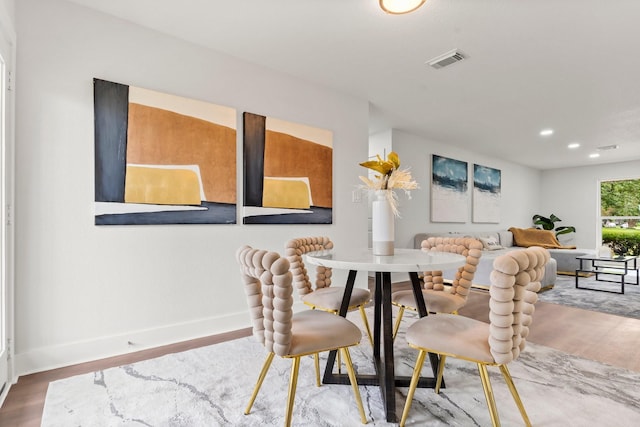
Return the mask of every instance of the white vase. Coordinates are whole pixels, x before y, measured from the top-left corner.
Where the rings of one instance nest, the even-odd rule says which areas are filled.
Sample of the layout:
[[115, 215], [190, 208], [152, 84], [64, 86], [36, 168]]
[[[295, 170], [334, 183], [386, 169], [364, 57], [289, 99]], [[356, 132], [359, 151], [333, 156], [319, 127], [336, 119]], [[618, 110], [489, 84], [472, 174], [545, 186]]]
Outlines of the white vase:
[[374, 255], [384, 255], [386, 256], [394, 254], [394, 225], [395, 219], [392, 207], [386, 193], [392, 190], [381, 190], [376, 192], [375, 197], [372, 203], [372, 247]]

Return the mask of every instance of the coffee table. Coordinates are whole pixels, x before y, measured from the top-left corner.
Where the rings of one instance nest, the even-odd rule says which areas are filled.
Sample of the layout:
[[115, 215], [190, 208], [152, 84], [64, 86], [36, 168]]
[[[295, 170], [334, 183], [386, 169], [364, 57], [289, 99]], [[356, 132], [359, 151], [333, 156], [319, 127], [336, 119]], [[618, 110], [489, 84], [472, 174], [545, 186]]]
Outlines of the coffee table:
[[[592, 255], [584, 255], [576, 257], [580, 264], [575, 274], [576, 282], [575, 289], [581, 289], [605, 292], [624, 294], [625, 288], [625, 277], [631, 271], [635, 271], [636, 281], [628, 284], [640, 286], [638, 271], [638, 258], [633, 256], [600, 257]], [[579, 287], [579, 273], [594, 273], [596, 281], [617, 283], [620, 284], [620, 292], [601, 288]], [[590, 270], [586, 269], [582, 262], [590, 262]], [[601, 276], [610, 277], [616, 277], [616, 280], [600, 278]]]

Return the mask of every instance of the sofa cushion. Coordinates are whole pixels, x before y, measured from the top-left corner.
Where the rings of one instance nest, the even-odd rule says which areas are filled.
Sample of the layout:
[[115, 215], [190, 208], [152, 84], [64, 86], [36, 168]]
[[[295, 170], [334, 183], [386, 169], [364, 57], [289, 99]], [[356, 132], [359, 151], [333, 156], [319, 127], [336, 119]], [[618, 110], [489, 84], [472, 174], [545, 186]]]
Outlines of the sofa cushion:
[[488, 251], [503, 249], [503, 246], [501, 246], [498, 240], [495, 236], [490, 236], [492, 237], [479, 237], [479, 239], [482, 243], [484, 251], [485, 250], [490, 250]]
[[511, 247], [514, 245], [513, 236], [512, 232], [508, 231], [500, 231], [498, 232], [500, 244], [504, 247]]

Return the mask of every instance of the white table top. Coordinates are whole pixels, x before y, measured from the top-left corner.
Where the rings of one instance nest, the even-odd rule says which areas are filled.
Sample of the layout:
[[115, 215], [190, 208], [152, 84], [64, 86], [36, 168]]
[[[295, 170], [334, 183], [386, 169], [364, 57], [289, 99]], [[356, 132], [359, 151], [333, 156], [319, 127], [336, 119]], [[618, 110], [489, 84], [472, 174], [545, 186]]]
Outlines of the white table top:
[[379, 272], [418, 272], [434, 270], [443, 270], [460, 267], [465, 264], [465, 257], [461, 255], [443, 252], [427, 252], [417, 249], [400, 249], [396, 248], [393, 256], [379, 256], [373, 255], [371, 249], [344, 249], [310, 252], [305, 255], [307, 263], [311, 264], [340, 269]]

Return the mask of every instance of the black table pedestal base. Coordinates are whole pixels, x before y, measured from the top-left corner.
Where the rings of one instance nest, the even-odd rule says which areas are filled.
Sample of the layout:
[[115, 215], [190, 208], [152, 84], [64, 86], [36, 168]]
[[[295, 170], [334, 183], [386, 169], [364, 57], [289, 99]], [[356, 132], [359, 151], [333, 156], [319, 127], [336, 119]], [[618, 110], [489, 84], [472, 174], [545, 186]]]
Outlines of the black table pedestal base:
[[[372, 385], [380, 387], [384, 406], [388, 422], [397, 422], [396, 411], [396, 387], [410, 387], [411, 376], [396, 376], [395, 372], [392, 329], [393, 325], [391, 297], [391, 274], [387, 272], [376, 272], [375, 281], [374, 310], [373, 354], [377, 375], [363, 375], [355, 374], [359, 385]], [[324, 384], [351, 384], [347, 374], [339, 374], [333, 373], [337, 351], [330, 351], [323, 379]], [[422, 293], [421, 285], [417, 273], [409, 273], [420, 317], [426, 316], [427, 312]], [[429, 358], [434, 376], [419, 379], [418, 387], [425, 388], [435, 388], [436, 378], [440, 358], [435, 354], [430, 353]], [[357, 271], [351, 270], [349, 274], [340, 312], [340, 316], [346, 316], [348, 305], [354, 285]], [[443, 380], [441, 387], [446, 387]]]

